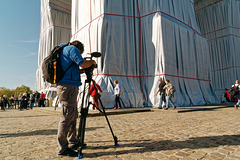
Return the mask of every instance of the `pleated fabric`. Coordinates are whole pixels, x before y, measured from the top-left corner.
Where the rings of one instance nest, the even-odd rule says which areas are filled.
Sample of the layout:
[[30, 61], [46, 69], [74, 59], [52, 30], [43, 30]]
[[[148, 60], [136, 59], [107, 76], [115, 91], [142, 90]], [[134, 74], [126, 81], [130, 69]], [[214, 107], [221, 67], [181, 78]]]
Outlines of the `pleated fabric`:
[[230, 89], [232, 85], [236, 80], [240, 78], [240, 67], [239, 63], [240, 55], [240, 0], [207, 0], [196, 3], [195, 6], [196, 18], [202, 35], [207, 39], [210, 52], [211, 71], [211, 75], [212, 85], [217, 96], [220, 100], [224, 100], [224, 88]]
[[[177, 90], [173, 99], [172, 99], [176, 106], [208, 105], [219, 103], [212, 88], [210, 75], [211, 70], [209, 50], [207, 40], [200, 34], [195, 16], [193, 0], [97, 0], [73, 0], [67, 4], [71, 6], [71, 11], [67, 13], [65, 5], [59, 3], [62, 1], [46, 1], [45, 5], [49, 9], [45, 16], [42, 10], [42, 23], [48, 22], [52, 24], [42, 24], [43, 31], [41, 30], [39, 57], [39, 65], [49, 50], [62, 41], [78, 40], [84, 43], [85, 47], [85, 52], [82, 57], [89, 57], [89, 53], [97, 51], [102, 53], [102, 57], [93, 59], [98, 63], [98, 68], [93, 71], [93, 78], [101, 87], [103, 91], [101, 99], [106, 108], [112, 108], [114, 104], [114, 97], [113, 92], [114, 86], [113, 81], [118, 80], [121, 87], [121, 99], [126, 107], [158, 106], [160, 96], [154, 96], [158, 89], [158, 78], [162, 76], [164, 80], [169, 79]], [[40, 68], [37, 73], [39, 89], [50, 86], [42, 81]], [[84, 89], [82, 85], [80, 89], [78, 100], [80, 105]], [[86, 77], [83, 73], [81, 76], [83, 83]], [[53, 17], [58, 19], [53, 25]], [[55, 9], [58, 5], [58, 10], [53, 11], [53, 5]], [[69, 31], [65, 28], [71, 28]], [[57, 24], [61, 26], [57, 28]], [[59, 29], [59, 32], [55, 31]]]
[[39, 92], [39, 90], [43, 91], [52, 86], [48, 83], [43, 81], [42, 75], [43, 76], [41, 68], [42, 63], [45, 57], [47, 57], [52, 49], [57, 45], [61, 44], [62, 43], [66, 43], [70, 40], [71, 36], [71, 0], [41, 0], [41, 18], [40, 37], [39, 41], [38, 62], [38, 69], [36, 73], [36, 88]]
[[[209, 51], [206, 39], [201, 36], [199, 32], [195, 17], [193, 1], [185, 0], [147, 0], [134, 0], [130, 1], [122, 0], [91, 0], [87, 1], [81, 0], [72, 0], [72, 7], [72, 40], [80, 40], [86, 45], [86, 53], [98, 51], [102, 53], [102, 57], [97, 59], [98, 67], [94, 72], [93, 78], [100, 84], [103, 90], [102, 99], [105, 106], [110, 108], [114, 105], [113, 87], [114, 89], [113, 81], [118, 80], [122, 89], [121, 97], [125, 105], [131, 107], [138, 107], [158, 105], [159, 101], [159, 96], [154, 96], [158, 89], [158, 80], [159, 76], [170, 80], [177, 90], [173, 102], [178, 106], [206, 105], [219, 103], [212, 89], [210, 75], [210, 60]], [[81, 79], [84, 80], [84, 74]]]

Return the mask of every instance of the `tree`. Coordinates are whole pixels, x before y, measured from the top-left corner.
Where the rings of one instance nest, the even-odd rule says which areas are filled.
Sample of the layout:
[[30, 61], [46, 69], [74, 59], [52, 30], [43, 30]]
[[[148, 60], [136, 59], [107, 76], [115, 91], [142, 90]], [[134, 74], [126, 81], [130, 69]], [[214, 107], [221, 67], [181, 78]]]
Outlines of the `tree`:
[[1, 97], [4, 95], [8, 96], [7, 97], [7, 98], [11, 97], [11, 96], [13, 93], [13, 91], [4, 87], [2, 87], [0, 88], [1, 92]]
[[6, 87], [0, 87], [0, 97], [3, 97], [1, 96], [6, 95], [7, 97], [8, 98], [9, 98], [13, 95], [17, 98], [20, 93], [24, 93], [26, 92], [30, 93], [32, 92], [30, 88], [30, 87], [23, 85], [19, 87], [17, 87], [17, 88], [13, 90], [5, 88]]
[[29, 89], [31, 88], [24, 85], [23, 85], [19, 87], [17, 87], [14, 91], [14, 96], [17, 97], [19, 97], [17, 96], [21, 93], [25, 93], [26, 92], [30, 93], [33, 92]]

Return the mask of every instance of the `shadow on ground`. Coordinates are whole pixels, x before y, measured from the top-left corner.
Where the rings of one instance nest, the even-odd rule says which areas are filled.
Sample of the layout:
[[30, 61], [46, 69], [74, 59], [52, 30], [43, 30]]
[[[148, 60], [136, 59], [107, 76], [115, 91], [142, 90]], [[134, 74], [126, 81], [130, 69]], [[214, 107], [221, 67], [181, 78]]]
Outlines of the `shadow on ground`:
[[[98, 149], [102, 149], [117, 148], [112, 145], [113, 146], [97, 146], [95, 147], [87, 146], [87, 149], [92, 149], [96, 151], [95, 153], [87, 153], [83, 156], [87, 158], [92, 158], [101, 156], [114, 155], [118, 155], [136, 153], [155, 152], [167, 150], [186, 149], [191, 149], [195, 150], [196, 149], [209, 148], [222, 146], [239, 145], [240, 145], [240, 135], [224, 135], [222, 136], [218, 136], [200, 137], [190, 138], [189, 140], [183, 141], [173, 141], [167, 140], [161, 141], [147, 140], [139, 142], [137, 141], [120, 141], [120, 147], [116, 147], [120, 150], [115, 151], [97, 152]], [[131, 148], [135, 147], [137, 149], [128, 149], [128, 147]], [[90, 142], [93, 143], [95, 142]], [[83, 152], [84, 153], [84, 149]]]
[[[16, 137], [34, 136], [41, 135], [57, 135], [57, 129], [48, 129], [44, 130], [39, 130], [28, 132], [16, 133], [12, 133], [0, 134], [0, 138]], [[86, 128], [86, 131], [90, 131], [95, 130], [101, 128], [105, 128], [103, 127], [93, 127], [89, 128]]]
[[0, 117], [1, 118], [5, 119], [6, 118], [15, 118], [13, 119], [18, 118], [26, 118], [39, 117], [52, 116], [50, 115], [35, 115], [29, 116], [30, 115], [26, 116], [18, 116], [4, 117]]

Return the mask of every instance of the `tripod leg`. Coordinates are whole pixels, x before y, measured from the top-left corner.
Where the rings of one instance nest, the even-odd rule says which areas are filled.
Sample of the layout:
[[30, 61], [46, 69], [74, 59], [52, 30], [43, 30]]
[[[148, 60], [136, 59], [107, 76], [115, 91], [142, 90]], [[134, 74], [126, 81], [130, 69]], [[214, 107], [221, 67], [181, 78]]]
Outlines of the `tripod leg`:
[[[85, 91], [84, 89], [83, 94], [83, 95], [80, 111], [81, 115], [80, 116], [79, 128], [78, 132], [78, 136], [77, 136], [79, 140], [81, 138], [82, 132], [83, 124], [85, 117], [83, 113], [84, 113], [84, 105], [83, 107], [84, 103]], [[86, 83], [85, 81], [84, 88], [85, 89], [86, 85]]]
[[94, 81], [92, 79], [92, 82], [94, 86], [94, 88], [98, 96], [99, 101], [102, 108], [102, 112], [104, 115], [107, 122], [112, 135], [114, 140], [114, 146], [119, 146], [117, 137], [114, 135], [112, 128], [108, 119], [105, 111], [105, 107], [103, 105], [99, 95], [98, 92], [97, 88]]
[[[78, 137], [80, 144], [79, 148], [78, 149], [78, 159], [84, 158], [83, 157], [83, 153], [82, 152], [83, 148], [87, 145], [85, 144], [84, 143], [85, 133], [86, 123], [86, 119], [88, 114], [89, 104], [90, 106], [89, 99], [89, 94], [87, 94], [87, 98], [86, 99], [85, 98], [85, 90], [84, 90], [83, 95], [81, 107], [80, 113], [81, 113], [80, 117], [81, 116], [79, 124]], [[85, 81], [84, 89], [85, 87], [86, 87], [86, 83], [88, 83], [88, 81]], [[84, 104], [88, 104], [88, 106], [86, 107], [84, 107]], [[84, 99], [87, 100], [85, 102]], [[90, 91], [90, 86], [89, 89]]]

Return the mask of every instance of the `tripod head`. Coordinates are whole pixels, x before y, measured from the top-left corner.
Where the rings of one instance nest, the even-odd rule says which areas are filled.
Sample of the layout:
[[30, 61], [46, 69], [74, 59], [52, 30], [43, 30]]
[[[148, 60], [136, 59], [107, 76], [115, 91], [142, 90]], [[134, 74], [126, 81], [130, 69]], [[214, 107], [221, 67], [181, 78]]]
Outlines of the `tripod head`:
[[[84, 68], [80, 70], [80, 74], [85, 73], [87, 77], [87, 80], [90, 81], [92, 80], [92, 76], [94, 68], [97, 68], [97, 63], [95, 67], [95, 65], [93, 65], [87, 68]], [[83, 59], [88, 60], [92, 60], [93, 56], [94, 57], [96, 58], [101, 57], [102, 54], [99, 52], [94, 52], [90, 53], [86, 53], [90, 55], [90, 57], [86, 57]]]

